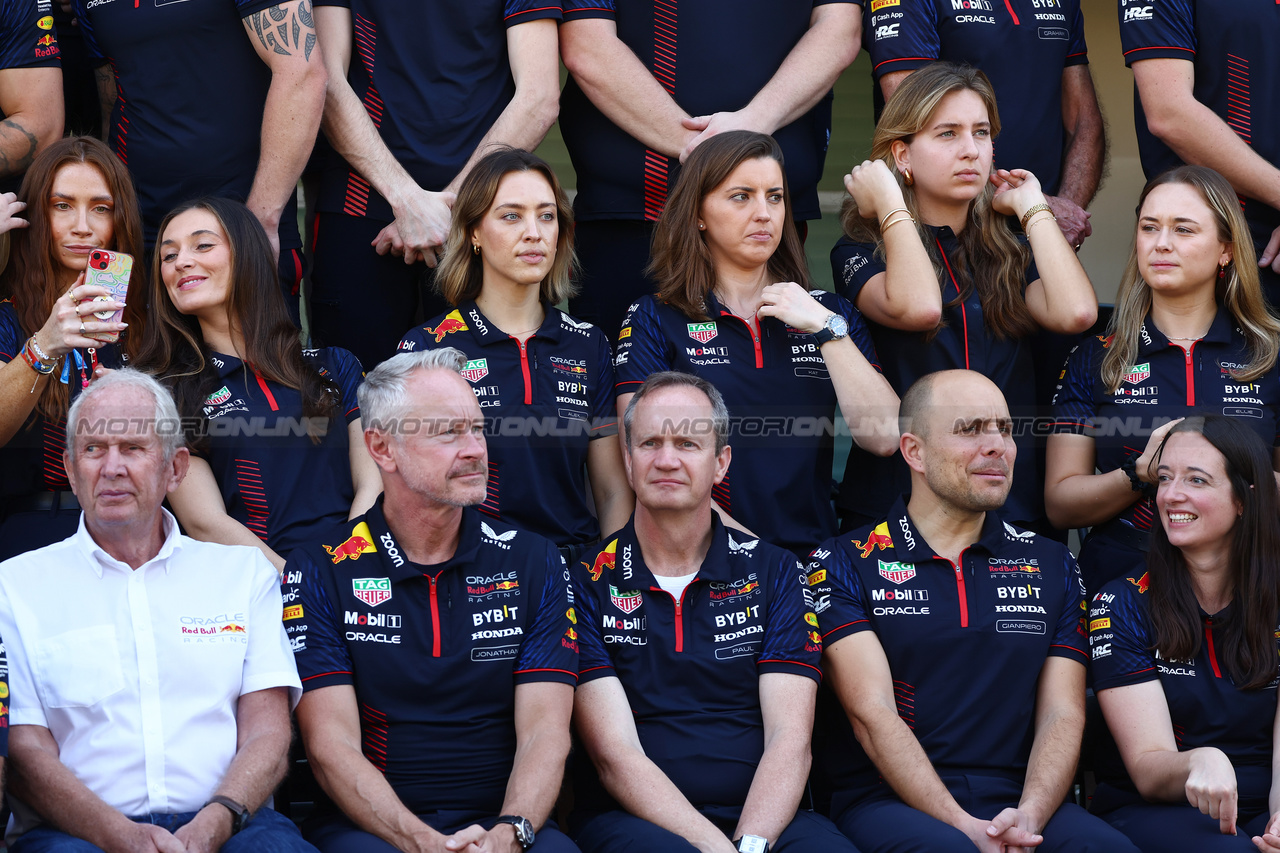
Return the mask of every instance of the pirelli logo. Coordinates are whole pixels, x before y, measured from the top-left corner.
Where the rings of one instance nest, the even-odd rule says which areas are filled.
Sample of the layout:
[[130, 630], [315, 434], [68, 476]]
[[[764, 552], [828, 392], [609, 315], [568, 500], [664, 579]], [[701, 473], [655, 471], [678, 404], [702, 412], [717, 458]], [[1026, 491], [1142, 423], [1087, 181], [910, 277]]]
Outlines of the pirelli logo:
[[1088, 630], [1093, 631], [1111, 628], [1111, 620], [1108, 618], [1101, 618], [1090, 621]]
[[900, 5], [900, 0], [873, 0], [871, 6], [871, 10], [873, 13], [883, 8], [896, 6]]

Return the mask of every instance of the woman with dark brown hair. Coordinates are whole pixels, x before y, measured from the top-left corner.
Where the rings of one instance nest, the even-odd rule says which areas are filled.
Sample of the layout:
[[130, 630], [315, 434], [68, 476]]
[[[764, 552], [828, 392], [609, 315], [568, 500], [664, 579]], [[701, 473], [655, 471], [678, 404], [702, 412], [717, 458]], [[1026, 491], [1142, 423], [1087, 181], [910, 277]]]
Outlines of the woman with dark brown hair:
[[[125, 347], [137, 339], [145, 297], [140, 216], [133, 185], [125, 168], [105, 144], [89, 136], [61, 139], [44, 150], [29, 167], [17, 196], [0, 196], [0, 229], [11, 233], [10, 259], [0, 280], [0, 397], [0, 479], [0, 513], [5, 519], [0, 531], [0, 559], [68, 537], [78, 525], [79, 506], [70, 488], [62, 462], [65, 416], [71, 401], [101, 367], [115, 367], [121, 364], [121, 344], [99, 342], [94, 336], [113, 338], [135, 323], [133, 340], [126, 336]], [[132, 274], [128, 304], [113, 300], [108, 289], [82, 283], [91, 250], [112, 249], [131, 254], [138, 262]], [[94, 312], [112, 312], [124, 308], [123, 322], [100, 318]], [[26, 221], [15, 218], [25, 209]]]
[[[460, 186], [447, 246], [435, 279], [438, 290], [455, 309], [407, 333], [399, 346], [405, 351], [455, 346], [468, 356], [465, 373], [485, 412], [490, 471], [487, 496], [480, 510], [545, 536], [560, 547], [570, 562], [589, 544], [625, 525], [633, 500], [621, 458], [614, 407], [614, 374], [610, 346], [604, 333], [559, 311], [554, 305], [574, 294], [568, 277], [574, 262], [572, 209], [553, 171], [540, 157], [520, 149], [500, 148], [480, 159]], [[588, 502], [588, 482], [596, 513]]]
[[193, 455], [187, 476], [168, 501], [187, 534], [204, 541], [257, 546], [280, 569], [289, 552], [340, 521], [363, 514], [381, 491], [381, 479], [365, 448], [356, 394], [363, 373], [355, 356], [338, 348], [303, 350], [280, 291], [273, 253], [261, 225], [242, 203], [208, 197], [173, 210], [160, 224], [150, 289], [150, 317], [135, 366], [157, 376], [172, 389]]
[[1280, 641], [1280, 512], [1270, 448], [1240, 420], [1215, 414], [1178, 421], [1154, 450], [1159, 523], [1154, 526], [1145, 568], [1110, 582], [1093, 598], [1089, 621], [1093, 679], [1099, 702], [1120, 754], [1101, 758], [1092, 810], [1130, 837], [1142, 850], [1194, 853], [1255, 850], [1280, 851], [1280, 777], [1274, 763], [1280, 718], [1277, 713], [1277, 646]]
[[[981, 71], [949, 63], [934, 63], [911, 73], [888, 101], [873, 136], [872, 159], [854, 168], [844, 181], [850, 193], [841, 215], [846, 234], [830, 253], [836, 287], [865, 314], [887, 377], [900, 394], [924, 374], [946, 369], [971, 369], [983, 373], [1001, 388], [1015, 421], [1016, 457], [1014, 483], [1004, 512], [1010, 522], [1047, 531], [1031, 419], [1036, 414], [1035, 381], [1029, 338], [1038, 330], [1069, 334], [1085, 331], [1096, 320], [1097, 300], [1089, 280], [1054, 219], [1034, 175], [1022, 169], [993, 169], [994, 140], [1001, 129], [993, 89]], [[844, 530], [882, 517], [899, 494], [909, 491], [908, 467], [899, 459], [877, 460], [853, 449], [838, 500]], [[1009, 216], [1019, 219], [1027, 243], [1010, 228]]]
[[723, 394], [733, 420], [730, 438], [735, 461], [714, 494], [719, 510], [767, 540], [804, 556], [836, 531], [831, 501], [834, 417], [838, 404], [856, 443], [875, 455], [891, 455], [897, 448], [897, 396], [877, 370], [875, 353], [858, 310], [837, 294], [809, 289], [809, 276], [801, 242], [791, 215], [781, 150], [771, 136], [736, 130], [703, 141], [684, 165], [654, 232], [651, 271], [659, 287], [657, 297], [644, 297], [632, 308], [619, 336], [616, 361], [619, 413], [649, 373], [676, 369], [709, 379]]

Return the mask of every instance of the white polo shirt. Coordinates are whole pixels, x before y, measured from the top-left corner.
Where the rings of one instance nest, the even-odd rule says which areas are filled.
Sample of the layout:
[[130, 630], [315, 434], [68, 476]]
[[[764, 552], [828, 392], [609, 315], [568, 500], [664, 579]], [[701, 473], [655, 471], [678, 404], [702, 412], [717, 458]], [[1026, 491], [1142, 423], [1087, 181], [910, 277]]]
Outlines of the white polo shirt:
[[157, 556], [136, 570], [112, 558], [93, 541], [82, 520], [77, 534], [63, 541], [0, 563], [0, 633], [10, 656], [11, 724], [48, 727], [59, 746], [61, 760], [95, 794], [127, 816], [198, 811], [217, 787], [237, 750], [236, 707], [240, 695], [278, 686], [289, 686], [292, 703], [300, 697], [300, 682], [282, 623], [282, 605], [278, 574], [257, 548], [202, 543], [179, 534], [173, 516], [163, 512], [164, 543]]

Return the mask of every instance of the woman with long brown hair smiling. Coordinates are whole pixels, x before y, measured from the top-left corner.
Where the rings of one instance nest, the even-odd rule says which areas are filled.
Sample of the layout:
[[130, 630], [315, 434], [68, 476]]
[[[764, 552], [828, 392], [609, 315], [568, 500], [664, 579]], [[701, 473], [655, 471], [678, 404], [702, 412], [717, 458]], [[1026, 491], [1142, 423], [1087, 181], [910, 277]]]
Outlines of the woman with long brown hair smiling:
[[[35, 159], [25, 176], [16, 201], [0, 197], [0, 211], [6, 220], [0, 230], [12, 229], [9, 262], [0, 281], [0, 363], [0, 425], [3, 526], [0, 530], [0, 559], [65, 538], [74, 531], [80, 515], [61, 460], [65, 442], [63, 424], [70, 402], [101, 366], [115, 367], [121, 364], [121, 344], [104, 344], [92, 336], [116, 336], [133, 323], [133, 339], [126, 336], [125, 347], [136, 340], [145, 296], [140, 215], [132, 183], [123, 165], [101, 141], [86, 136], [57, 140]], [[139, 262], [133, 272], [127, 304], [111, 299], [108, 289], [82, 283], [91, 250], [112, 249], [130, 254]], [[123, 321], [97, 318], [95, 312], [124, 309]], [[13, 218], [25, 209], [26, 221]]]
[[1105, 585], [1092, 602], [1090, 637], [1094, 689], [1119, 753], [1100, 757], [1093, 811], [1125, 833], [1143, 850], [1194, 853], [1261, 850], [1280, 851], [1280, 780], [1274, 768], [1280, 717], [1277, 713], [1277, 645], [1280, 639], [1280, 512], [1270, 448], [1242, 420], [1215, 414], [1178, 421], [1153, 451], [1158, 518], [1145, 565]]
[[831, 506], [833, 425], [837, 405], [853, 432], [854, 442], [874, 454], [887, 455], [897, 450], [897, 397], [875, 366], [875, 353], [858, 310], [837, 294], [811, 290], [803, 249], [790, 210], [781, 150], [771, 136], [736, 130], [704, 141], [687, 160], [655, 229], [651, 269], [659, 288], [657, 297], [643, 297], [631, 310], [619, 336], [616, 361], [620, 413], [649, 373], [672, 369], [696, 374], [712, 382], [723, 395], [734, 421], [730, 438], [734, 460], [714, 496], [721, 511], [766, 540], [804, 555], [835, 532], [835, 517]]
[[[963, 367], [984, 373], [1002, 389], [1015, 423], [1017, 450], [1013, 488], [1004, 511], [1011, 523], [1045, 529], [1042, 491], [1030, 421], [1036, 412], [1030, 336], [1040, 329], [1062, 333], [1084, 332], [1096, 319], [1097, 302], [1091, 283], [1054, 220], [1034, 175], [1022, 169], [993, 171], [994, 140], [1001, 128], [992, 85], [980, 71], [948, 63], [934, 63], [910, 74], [889, 99], [873, 136], [872, 159], [854, 168], [844, 181], [850, 194], [841, 216], [846, 235], [830, 253], [838, 292], [851, 299], [866, 316], [887, 377], [899, 394], [926, 373]], [[909, 490], [907, 467], [900, 459], [880, 460], [852, 450], [838, 502], [845, 530], [885, 515], [896, 496]], [[1027, 241], [1023, 242], [1008, 224], [1007, 216], [1019, 219]]]
[[191, 537], [209, 541], [257, 546], [281, 569], [288, 553], [334, 523], [363, 514], [381, 490], [380, 477], [365, 448], [356, 395], [362, 374], [357, 359], [342, 349], [303, 350], [279, 289], [270, 245], [257, 219], [240, 202], [208, 197], [179, 207], [162, 221], [153, 264], [149, 323], [137, 357], [137, 367], [156, 375], [171, 388], [189, 434], [193, 457], [188, 475], [169, 500], [177, 518]]

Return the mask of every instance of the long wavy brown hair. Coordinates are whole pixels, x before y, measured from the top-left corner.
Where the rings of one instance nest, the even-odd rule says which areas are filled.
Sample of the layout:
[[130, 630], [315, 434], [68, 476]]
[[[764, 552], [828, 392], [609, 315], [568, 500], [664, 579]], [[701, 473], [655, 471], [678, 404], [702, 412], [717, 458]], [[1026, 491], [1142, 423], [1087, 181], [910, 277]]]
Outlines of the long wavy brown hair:
[[[255, 216], [241, 202], [211, 197], [185, 203], [166, 215], [157, 231], [161, 241], [174, 218], [193, 209], [205, 210], [216, 219], [228, 240], [230, 252], [230, 284], [226, 307], [229, 326], [242, 334], [244, 342], [243, 362], [263, 378], [300, 391], [309, 433], [314, 443], [322, 438], [315, 422], [321, 418], [334, 419], [340, 410], [341, 390], [304, 358], [297, 328], [293, 325], [280, 289], [275, 259], [265, 233]], [[151, 317], [136, 360], [137, 367], [158, 377], [173, 393], [184, 424], [203, 424], [203, 402], [219, 385], [197, 317], [181, 314], [171, 301], [161, 273], [163, 248], [158, 245], [153, 258], [150, 289]], [[202, 431], [189, 430], [188, 441], [197, 452], [207, 446]]]
[[714, 266], [704, 233], [697, 228], [703, 200], [742, 163], [753, 159], [772, 159], [781, 166], [784, 207], [782, 239], [767, 265], [774, 282], [794, 281], [809, 289], [810, 278], [802, 243], [791, 215], [791, 204], [782, 149], [769, 135], [747, 131], [733, 131], [716, 135], [699, 145], [685, 163], [655, 228], [648, 271], [657, 284], [657, 298], [672, 305], [690, 318], [703, 321], [709, 319], [705, 305], [706, 296], [714, 289], [717, 280]]
[[[1152, 190], [1165, 184], [1182, 184], [1195, 188], [1213, 213], [1219, 240], [1232, 246], [1232, 258], [1216, 285], [1216, 299], [1229, 313], [1246, 340], [1250, 355], [1250, 362], [1242, 368], [1230, 370], [1233, 378], [1240, 383], [1253, 382], [1271, 369], [1280, 353], [1280, 321], [1270, 313], [1262, 290], [1253, 242], [1236, 194], [1227, 180], [1214, 170], [1202, 166], [1184, 165], [1165, 172], [1148, 182], [1140, 194], [1136, 215], [1140, 216], [1143, 204]], [[1117, 293], [1115, 308], [1107, 330], [1111, 340], [1101, 366], [1102, 380], [1111, 393], [1115, 393], [1136, 359], [1142, 325], [1152, 306], [1152, 291], [1140, 274], [1137, 256], [1135, 226], [1135, 238]]]
[[[145, 325], [146, 275], [143, 260], [143, 234], [137, 196], [126, 168], [106, 144], [92, 137], [70, 137], [56, 141], [37, 156], [25, 174], [17, 198], [28, 205], [23, 216], [30, 222], [27, 228], [10, 231], [10, 260], [0, 279], [0, 294], [11, 299], [23, 334], [28, 337], [44, 326], [53, 310], [54, 302], [66, 292], [66, 272], [60, 263], [49, 220], [49, 204], [58, 172], [70, 164], [86, 164], [95, 168], [103, 178], [113, 201], [113, 239], [108, 247], [135, 257], [123, 320], [131, 325], [120, 342], [127, 354], [141, 334]], [[66, 416], [70, 395], [68, 386], [56, 381], [48, 381], [37, 405], [37, 413], [55, 423]]]
[[[1243, 689], [1262, 689], [1278, 675], [1275, 632], [1280, 614], [1280, 506], [1273, 472], [1270, 448], [1249, 428], [1234, 418], [1217, 415], [1187, 417], [1170, 430], [1157, 453], [1157, 465], [1169, 438], [1179, 433], [1199, 433], [1224, 457], [1226, 472], [1234, 497], [1242, 510], [1233, 532], [1232, 541], [1225, 556], [1231, 578], [1232, 606], [1225, 618], [1214, 618], [1214, 643], [1218, 659], [1235, 684]], [[1191, 660], [1199, 653], [1203, 637], [1199, 607], [1182, 552], [1170, 543], [1163, 524], [1155, 524], [1147, 560], [1149, 583], [1149, 612], [1155, 636], [1155, 647], [1168, 661]]]
[[[1024, 300], [1025, 272], [1031, 257], [1030, 248], [1017, 239], [1004, 216], [991, 208], [995, 189], [988, 181], [980, 195], [970, 203], [966, 227], [957, 235], [958, 249], [950, 258], [950, 266], [960, 293], [946, 305], [960, 304], [976, 290], [982, 306], [985, 324], [992, 336], [1002, 339], [1023, 337], [1039, 329]], [[889, 98], [873, 136], [871, 158], [883, 160], [898, 180], [908, 210], [917, 223], [918, 234], [932, 262], [941, 288], [948, 274], [940, 248], [919, 215], [915, 188], [907, 185], [897, 166], [891, 149], [895, 140], [909, 144], [915, 135], [928, 127], [934, 112], [944, 97], [955, 92], [970, 91], [978, 95], [986, 107], [993, 139], [999, 135], [1001, 125], [993, 89], [986, 75], [970, 66], [938, 61], [911, 73]], [[877, 220], [862, 218], [852, 197], [846, 196], [841, 209], [841, 225], [846, 234], [855, 241], [876, 244], [876, 256], [884, 258], [884, 245]], [[944, 326], [940, 320], [939, 327], [928, 334], [930, 338]]]

